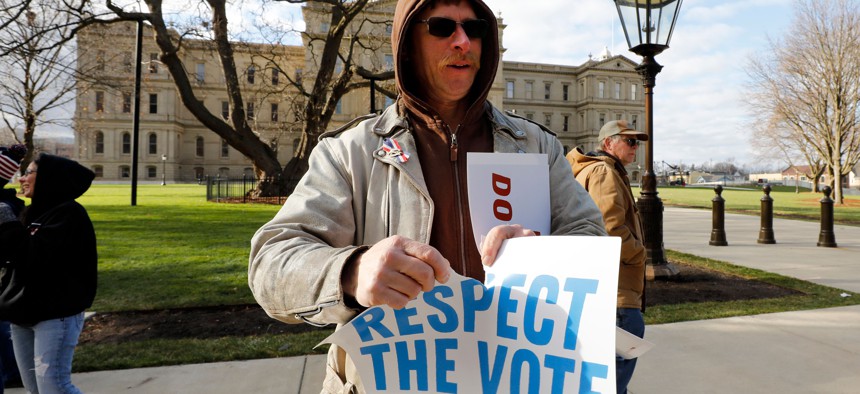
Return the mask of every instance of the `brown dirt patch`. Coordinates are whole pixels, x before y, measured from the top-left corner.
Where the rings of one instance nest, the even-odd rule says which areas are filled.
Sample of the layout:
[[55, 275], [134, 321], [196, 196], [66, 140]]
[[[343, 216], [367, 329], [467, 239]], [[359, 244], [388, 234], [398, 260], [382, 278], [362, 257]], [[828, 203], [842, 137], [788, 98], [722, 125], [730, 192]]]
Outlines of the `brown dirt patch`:
[[98, 313], [87, 320], [79, 340], [81, 344], [117, 343], [136, 340], [192, 338], [208, 339], [229, 336], [251, 336], [255, 335], [293, 333], [313, 330], [318, 328], [305, 324], [285, 324], [270, 317], [257, 305], [233, 305], [212, 307], [171, 309], [148, 311]]
[[[320, 329], [306, 324], [285, 324], [271, 318], [257, 305], [240, 305], [199, 308], [173, 309], [150, 311], [99, 313], [87, 320], [80, 338], [80, 344], [116, 343], [149, 339], [202, 338], [215, 338], [227, 336], [250, 336], [254, 335], [292, 333]], [[695, 302], [744, 300], [781, 297], [798, 293], [793, 290], [695, 267], [677, 264], [681, 274], [669, 280], [656, 280], [647, 282], [646, 301], [648, 306]]]
[[715, 301], [727, 301], [775, 298], [800, 294], [800, 292], [755, 280], [751, 280], [706, 269], [680, 264], [674, 264], [679, 270], [679, 275], [668, 279], [658, 279], [646, 283], [646, 306]]

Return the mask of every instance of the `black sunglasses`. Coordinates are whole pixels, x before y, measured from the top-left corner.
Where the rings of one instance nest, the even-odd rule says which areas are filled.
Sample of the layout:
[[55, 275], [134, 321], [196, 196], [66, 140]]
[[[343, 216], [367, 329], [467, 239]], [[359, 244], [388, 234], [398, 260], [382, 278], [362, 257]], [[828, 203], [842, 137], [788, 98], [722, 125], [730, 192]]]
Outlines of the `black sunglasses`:
[[444, 17], [431, 17], [427, 19], [418, 21], [418, 23], [426, 23], [430, 34], [434, 36], [446, 38], [451, 36], [456, 30], [457, 25], [462, 26], [464, 31], [469, 38], [483, 38], [487, 35], [489, 24], [486, 20], [480, 19], [476, 19], [460, 22]]
[[630, 147], [635, 147], [639, 145], [639, 140], [637, 139], [630, 138], [626, 138], [622, 140]]

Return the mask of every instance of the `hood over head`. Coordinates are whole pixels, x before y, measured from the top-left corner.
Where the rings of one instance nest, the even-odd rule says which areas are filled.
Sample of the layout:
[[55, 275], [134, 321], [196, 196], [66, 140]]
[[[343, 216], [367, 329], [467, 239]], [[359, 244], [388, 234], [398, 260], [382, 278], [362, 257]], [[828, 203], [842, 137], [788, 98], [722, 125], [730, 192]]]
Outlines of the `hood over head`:
[[44, 208], [52, 207], [59, 204], [76, 199], [86, 192], [90, 187], [95, 175], [91, 170], [72, 160], [48, 154], [43, 153], [35, 160], [37, 167], [37, 175], [32, 199], [33, 205], [38, 205]]
[[[432, 0], [401, 0], [396, 3], [391, 40], [395, 65], [395, 78], [397, 87], [402, 99], [406, 101], [407, 106], [420, 109], [423, 113], [432, 111], [423, 98], [418, 96], [415, 86], [417, 79], [414, 75], [415, 68], [409, 64], [410, 36], [411, 29], [415, 28], [418, 14], [436, 1]], [[483, 103], [486, 99], [492, 86], [500, 59], [500, 47], [497, 20], [488, 6], [482, 0], [461, 0], [472, 5], [477, 18], [486, 20], [490, 25], [487, 34], [482, 40], [481, 66], [476, 76], [471, 90], [466, 99], [470, 108], [474, 108], [476, 103]]]

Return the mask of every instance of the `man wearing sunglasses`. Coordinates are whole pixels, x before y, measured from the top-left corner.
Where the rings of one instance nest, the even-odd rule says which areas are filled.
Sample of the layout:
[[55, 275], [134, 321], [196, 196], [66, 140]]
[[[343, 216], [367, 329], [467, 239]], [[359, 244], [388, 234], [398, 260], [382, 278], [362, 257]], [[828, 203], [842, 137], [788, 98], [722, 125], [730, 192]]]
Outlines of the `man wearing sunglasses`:
[[[467, 152], [546, 153], [551, 189], [552, 235], [605, 235], [601, 214], [582, 187], [573, 179], [560, 142], [548, 131], [527, 120], [506, 115], [487, 102], [500, 60], [498, 25], [492, 11], [480, 0], [401, 0], [396, 3], [391, 40], [395, 62], [395, 76], [399, 98], [379, 115], [370, 115], [323, 136], [309, 159], [309, 170], [277, 215], [257, 232], [252, 240], [248, 282], [259, 304], [274, 318], [290, 323], [345, 324], [365, 308], [382, 304], [400, 309], [420, 293], [448, 280], [451, 271], [484, 281], [483, 264], [492, 264], [503, 239], [535, 234], [519, 225], [498, 226], [488, 233], [479, 252], [472, 232], [466, 180]], [[354, 366], [341, 348], [331, 346], [323, 392], [364, 392]]]
[[[644, 247], [642, 226], [625, 167], [634, 162], [640, 141], [648, 141], [648, 134], [629, 128], [627, 122], [623, 120], [610, 121], [602, 127], [598, 134], [599, 147], [597, 151], [583, 154], [579, 147], [568, 153], [567, 157], [577, 181], [584, 186], [602, 212], [606, 230], [610, 236], [619, 236], [622, 241], [617, 298], [616, 321], [617, 326], [639, 337], [643, 337], [645, 328], [642, 313], [644, 302], [645, 266], [646, 252]], [[635, 369], [636, 359], [628, 360], [616, 358], [617, 393], [622, 394], [627, 393], [627, 386]]]

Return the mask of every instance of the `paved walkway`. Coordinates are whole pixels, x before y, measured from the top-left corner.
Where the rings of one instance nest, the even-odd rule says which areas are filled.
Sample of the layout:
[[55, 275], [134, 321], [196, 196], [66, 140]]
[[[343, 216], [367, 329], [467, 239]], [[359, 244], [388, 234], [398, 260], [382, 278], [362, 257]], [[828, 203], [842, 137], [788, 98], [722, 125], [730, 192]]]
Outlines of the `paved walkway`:
[[[630, 388], [636, 394], [663, 393], [858, 393], [860, 385], [860, 306], [771, 314], [648, 326], [645, 336], [657, 346], [641, 358]], [[710, 211], [666, 208], [664, 215], [664, 242], [666, 248], [794, 277], [860, 293], [860, 227], [835, 226], [837, 248], [816, 247], [820, 228], [818, 223], [787, 220], [774, 220], [775, 245], [756, 244], [761, 220], [756, 216], [726, 214], [727, 247], [708, 246], [712, 225]], [[85, 392], [97, 394], [130, 393], [142, 394], [181, 393], [319, 393], [324, 367], [324, 356], [301, 357], [190, 365], [75, 374], [72, 381]], [[23, 393], [23, 389], [11, 389], [7, 393]]]
[[[860, 385], [860, 306], [771, 314], [648, 326], [645, 337], [658, 345], [640, 359], [630, 388], [635, 394], [652, 393], [858, 393]], [[820, 223], [775, 219], [773, 226], [776, 245], [757, 244], [760, 222], [759, 216], [726, 214], [725, 227], [728, 247], [709, 246], [712, 218], [711, 211], [667, 208], [664, 213], [664, 244], [666, 248], [776, 273], [860, 293], [860, 227], [834, 226], [837, 248], [817, 247]]]

